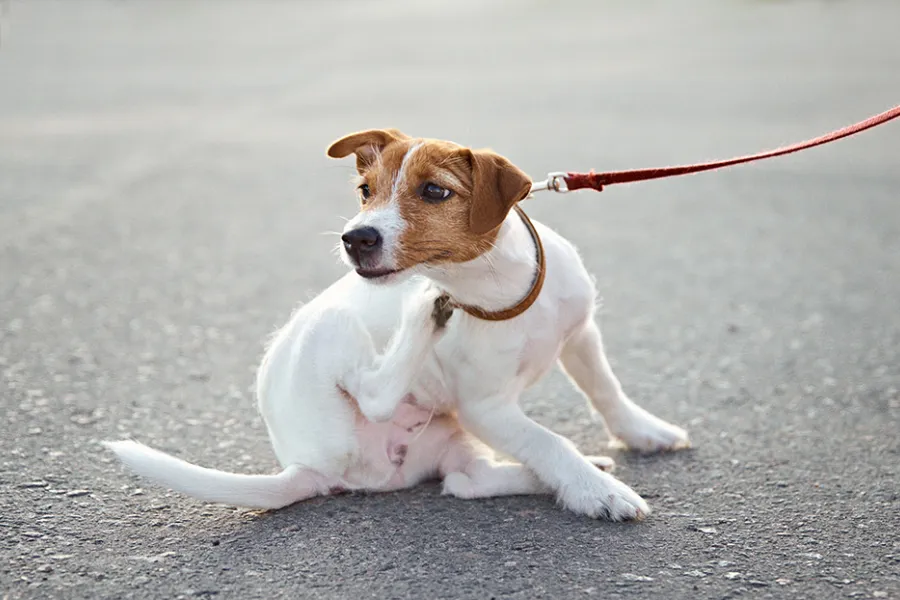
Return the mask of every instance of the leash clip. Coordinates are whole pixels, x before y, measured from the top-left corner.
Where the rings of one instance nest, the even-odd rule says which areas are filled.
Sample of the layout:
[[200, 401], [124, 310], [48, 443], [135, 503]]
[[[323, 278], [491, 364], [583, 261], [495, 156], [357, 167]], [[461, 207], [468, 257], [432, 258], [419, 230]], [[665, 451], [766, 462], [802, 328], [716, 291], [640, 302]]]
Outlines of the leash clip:
[[570, 192], [566, 184], [565, 179], [567, 173], [563, 172], [550, 172], [545, 180], [533, 183], [531, 189], [531, 193], [539, 191], [553, 191], [559, 193], [565, 193]]

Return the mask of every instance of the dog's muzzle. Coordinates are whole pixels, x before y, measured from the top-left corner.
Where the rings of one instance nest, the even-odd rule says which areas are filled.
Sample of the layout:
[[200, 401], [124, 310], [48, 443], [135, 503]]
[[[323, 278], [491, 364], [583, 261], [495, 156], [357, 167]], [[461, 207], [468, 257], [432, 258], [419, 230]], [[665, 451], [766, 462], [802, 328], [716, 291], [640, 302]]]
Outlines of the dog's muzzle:
[[383, 256], [383, 237], [376, 228], [369, 226], [362, 226], [344, 233], [341, 237], [345, 253], [356, 268], [356, 272], [361, 276], [370, 279], [377, 279], [395, 273], [394, 269], [385, 268], [381, 263]]
[[373, 265], [377, 256], [381, 253], [383, 238], [376, 228], [366, 226], [351, 230], [345, 233], [341, 237], [345, 251], [354, 263], [358, 266], [362, 267]]

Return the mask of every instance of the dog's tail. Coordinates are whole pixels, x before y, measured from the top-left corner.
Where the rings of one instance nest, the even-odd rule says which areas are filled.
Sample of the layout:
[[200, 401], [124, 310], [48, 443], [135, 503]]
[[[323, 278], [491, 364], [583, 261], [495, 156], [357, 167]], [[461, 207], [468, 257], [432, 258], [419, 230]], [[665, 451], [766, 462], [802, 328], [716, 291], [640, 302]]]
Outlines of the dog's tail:
[[113, 451], [122, 462], [136, 473], [176, 491], [204, 501], [257, 509], [277, 509], [317, 495], [329, 493], [329, 483], [326, 477], [312, 470], [294, 464], [276, 475], [248, 475], [231, 473], [197, 466], [134, 441], [127, 441], [103, 442], [104, 446]]

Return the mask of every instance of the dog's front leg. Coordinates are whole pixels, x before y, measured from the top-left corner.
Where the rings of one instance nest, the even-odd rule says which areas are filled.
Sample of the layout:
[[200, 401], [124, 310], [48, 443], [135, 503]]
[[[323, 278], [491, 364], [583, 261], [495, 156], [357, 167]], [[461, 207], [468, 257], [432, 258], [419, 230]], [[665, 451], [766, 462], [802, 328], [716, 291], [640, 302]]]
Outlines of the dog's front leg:
[[689, 437], [684, 429], [660, 419], [636, 404], [628, 398], [610, 366], [604, 350], [600, 331], [595, 322], [590, 321], [566, 343], [560, 358], [560, 362], [565, 371], [588, 398], [595, 409], [599, 412], [612, 436], [623, 442], [631, 449], [650, 452], [674, 450], [690, 447]]
[[561, 504], [574, 512], [596, 518], [604, 518], [616, 521], [640, 519], [650, 513], [649, 507], [639, 495], [613, 476], [599, 469], [578, 451], [569, 440], [554, 433], [527, 417], [518, 405], [515, 397], [498, 396], [473, 402], [460, 402], [459, 416], [464, 427], [494, 449], [511, 455], [533, 471], [542, 482], [555, 491]]
[[409, 394], [435, 343], [443, 332], [452, 312], [448, 297], [444, 296], [435, 288], [427, 287], [423, 293], [410, 299], [404, 309], [400, 326], [383, 354], [372, 368], [361, 370], [356, 388], [347, 390], [356, 398], [360, 410], [367, 419], [376, 422], [388, 421], [404, 397]]

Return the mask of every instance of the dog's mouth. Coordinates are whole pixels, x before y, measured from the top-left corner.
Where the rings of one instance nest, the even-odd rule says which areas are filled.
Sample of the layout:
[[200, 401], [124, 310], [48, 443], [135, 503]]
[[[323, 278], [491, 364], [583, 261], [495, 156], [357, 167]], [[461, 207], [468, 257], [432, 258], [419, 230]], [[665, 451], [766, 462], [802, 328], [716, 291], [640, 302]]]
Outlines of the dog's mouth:
[[360, 267], [355, 270], [357, 274], [366, 279], [375, 280], [389, 276], [400, 272], [400, 269], [368, 269]]
[[[407, 270], [406, 268], [390, 269], [383, 268], [375, 269], [360, 267], [356, 267], [355, 272], [362, 277], [369, 280], [385, 280], [392, 276]], [[441, 252], [413, 266], [414, 267], [428, 267], [434, 265], [438, 265], [442, 260], [447, 258], [448, 252]]]

